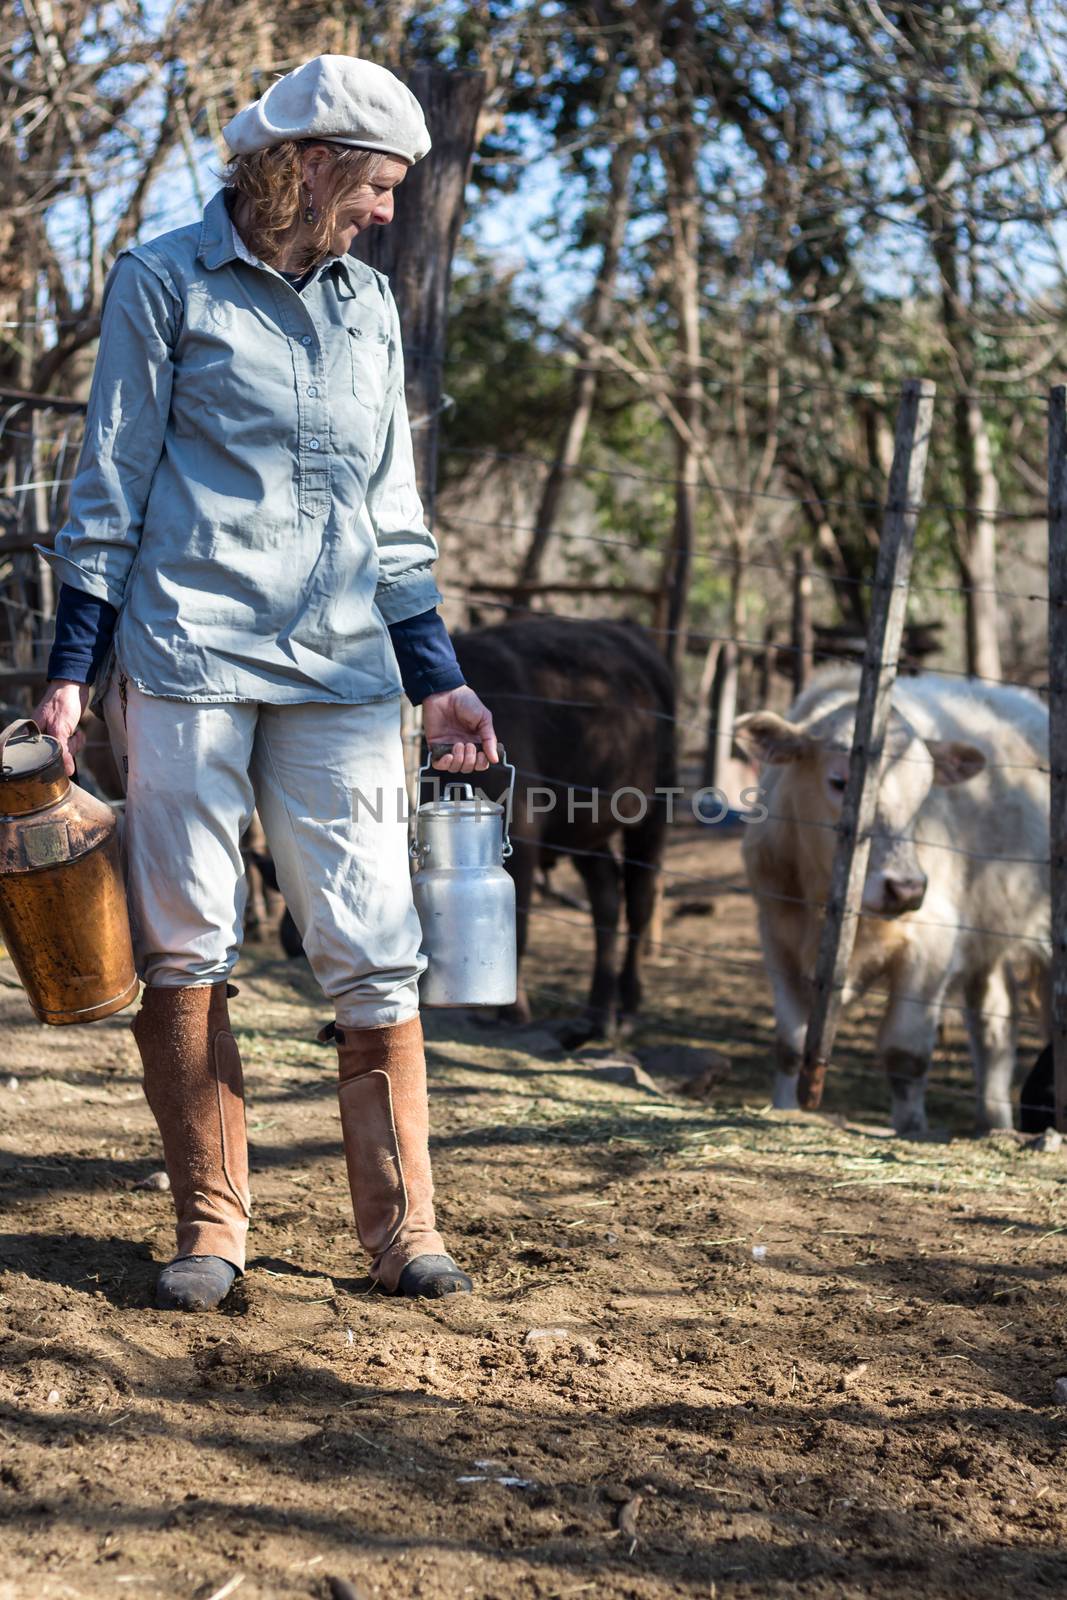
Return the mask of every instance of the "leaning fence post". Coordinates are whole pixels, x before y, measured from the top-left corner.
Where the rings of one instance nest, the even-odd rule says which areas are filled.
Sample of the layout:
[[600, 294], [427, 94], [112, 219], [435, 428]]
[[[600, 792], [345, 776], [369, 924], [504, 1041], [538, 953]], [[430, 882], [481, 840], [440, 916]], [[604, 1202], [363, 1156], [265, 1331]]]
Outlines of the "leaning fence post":
[[1048, 618], [1050, 743], [1050, 790], [1051, 926], [1051, 1028], [1054, 1063], [1055, 1125], [1060, 1132], [1067, 1131], [1067, 545], [1067, 387], [1057, 386], [1050, 388], [1048, 440], [1048, 557], [1049, 591]]
[[903, 386], [896, 422], [894, 450], [873, 587], [866, 648], [862, 668], [848, 783], [844, 795], [828, 903], [813, 977], [813, 997], [798, 1088], [799, 1103], [808, 1110], [819, 1107], [826, 1070], [836, 1034], [846, 977], [856, 938], [860, 901], [867, 868], [890, 704], [905, 620], [912, 553], [925, 472], [936, 387], [931, 381], [910, 379]]

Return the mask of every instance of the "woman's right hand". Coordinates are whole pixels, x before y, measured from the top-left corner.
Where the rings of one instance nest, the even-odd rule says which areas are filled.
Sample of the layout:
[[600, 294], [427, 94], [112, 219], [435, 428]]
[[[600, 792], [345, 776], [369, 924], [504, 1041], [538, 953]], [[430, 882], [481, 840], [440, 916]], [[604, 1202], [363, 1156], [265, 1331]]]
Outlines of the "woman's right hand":
[[89, 700], [91, 686], [57, 678], [49, 683], [43, 697], [33, 713], [33, 718], [42, 732], [55, 738], [60, 745], [67, 774], [73, 776], [75, 766], [74, 758], [85, 742], [85, 733], [78, 730], [80, 722]]

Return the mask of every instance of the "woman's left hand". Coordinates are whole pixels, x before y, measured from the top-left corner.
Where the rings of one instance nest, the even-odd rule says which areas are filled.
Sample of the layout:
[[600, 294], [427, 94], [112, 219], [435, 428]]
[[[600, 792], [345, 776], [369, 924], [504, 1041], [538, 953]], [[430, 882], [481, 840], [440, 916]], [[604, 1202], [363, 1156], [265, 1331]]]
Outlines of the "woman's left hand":
[[[496, 737], [491, 713], [470, 687], [464, 686], [428, 697], [422, 702], [423, 733], [428, 745], [448, 743], [452, 745], [452, 751], [432, 761], [434, 770], [466, 773], [486, 770], [489, 765], [499, 760]], [[483, 746], [479, 751], [476, 741]]]

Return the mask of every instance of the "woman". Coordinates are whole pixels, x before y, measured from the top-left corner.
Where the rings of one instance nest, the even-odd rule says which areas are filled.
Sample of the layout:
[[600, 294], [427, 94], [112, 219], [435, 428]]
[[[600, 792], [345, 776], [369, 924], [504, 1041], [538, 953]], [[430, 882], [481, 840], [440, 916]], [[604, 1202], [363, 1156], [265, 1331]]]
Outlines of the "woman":
[[[283, 77], [223, 130], [234, 160], [200, 222], [123, 251], [109, 276], [83, 446], [66, 524], [46, 558], [62, 582], [49, 686], [35, 717], [72, 754], [93, 678], [128, 785], [125, 839], [131, 919], [144, 994], [134, 1025], [148, 1101], [159, 1125], [177, 1216], [177, 1257], [161, 1271], [156, 1299], [162, 1307], [198, 1310], [217, 1307], [244, 1266], [249, 1203], [241, 1063], [227, 1015], [228, 978], [239, 952], [245, 891], [239, 841], [256, 805], [313, 972], [335, 1006], [341, 1121], [357, 1231], [383, 1289], [413, 1296], [471, 1290], [434, 1227], [418, 979], [425, 965], [411, 893], [402, 807], [401, 685], [422, 706], [426, 738], [453, 746], [436, 765], [454, 772], [481, 770], [497, 758], [491, 715], [464, 682], [439, 615], [431, 567], [437, 553], [416, 492], [396, 308], [385, 278], [346, 253], [361, 231], [391, 221], [395, 188], [430, 145], [419, 103], [390, 72], [354, 57], [320, 56]], [[385, 805], [354, 804], [379, 788]]]

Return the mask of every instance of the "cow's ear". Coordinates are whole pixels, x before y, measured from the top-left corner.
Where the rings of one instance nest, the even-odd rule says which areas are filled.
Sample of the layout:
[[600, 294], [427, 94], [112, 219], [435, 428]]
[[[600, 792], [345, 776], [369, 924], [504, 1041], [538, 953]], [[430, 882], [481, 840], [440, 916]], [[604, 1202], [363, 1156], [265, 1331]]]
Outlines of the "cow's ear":
[[950, 786], [969, 780], [983, 771], [986, 765], [986, 755], [975, 746], [956, 741], [926, 740], [926, 744], [934, 762], [934, 783], [939, 786]]
[[762, 711], [748, 714], [737, 719], [734, 725], [734, 739], [748, 758], [767, 764], [784, 764], [801, 759], [812, 752], [815, 743], [806, 733], [777, 714], [769, 711]]

